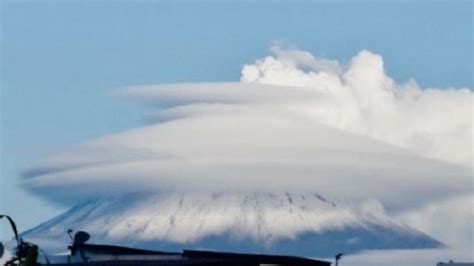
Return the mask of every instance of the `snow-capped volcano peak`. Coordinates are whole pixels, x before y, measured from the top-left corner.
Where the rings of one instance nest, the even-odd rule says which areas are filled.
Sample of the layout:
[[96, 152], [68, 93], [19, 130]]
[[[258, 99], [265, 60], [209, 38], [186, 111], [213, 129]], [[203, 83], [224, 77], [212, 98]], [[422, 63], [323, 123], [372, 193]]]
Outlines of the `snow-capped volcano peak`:
[[91, 241], [98, 243], [112, 243], [167, 250], [178, 250], [184, 248], [200, 248], [233, 251], [283, 253], [296, 255], [317, 256], [329, 255], [334, 251], [352, 252], [370, 247], [389, 248], [419, 248], [440, 246], [439, 242], [388, 217], [379, 203], [375, 201], [366, 201], [356, 204], [341, 200], [327, 198], [317, 193], [236, 193], [210, 192], [194, 194], [171, 193], [167, 194], [132, 194], [89, 201], [76, 206], [67, 212], [25, 233], [24, 237], [40, 243], [47, 240], [46, 245], [54, 251], [66, 247], [68, 241], [66, 232], [68, 228], [87, 231], [93, 235]]

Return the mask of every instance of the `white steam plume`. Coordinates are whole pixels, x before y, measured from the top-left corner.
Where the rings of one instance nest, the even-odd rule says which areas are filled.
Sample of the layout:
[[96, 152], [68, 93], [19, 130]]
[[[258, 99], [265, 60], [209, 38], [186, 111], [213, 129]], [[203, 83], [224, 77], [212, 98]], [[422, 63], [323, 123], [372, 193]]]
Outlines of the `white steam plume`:
[[[303, 71], [301, 65], [311, 66], [320, 65], [316, 59], [293, 51], [287, 52], [277, 49], [278, 59], [270, 56], [243, 67], [241, 82], [252, 83], [271, 84], [304, 88], [331, 98], [331, 102], [298, 105], [293, 108], [320, 122], [331, 126], [367, 136], [412, 150], [423, 156], [440, 159], [472, 167], [472, 156], [473, 146], [472, 139], [473, 106], [474, 99], [470, 88], [420, 89], [414, 80], [402, 85], [397, 84], [384, 73], [382, 57], [365, 50], [355, 56], [342, 74], [333, 71], [334, 67], [318, 71]], [[308, 91], [308, 97], [313, 94]]]

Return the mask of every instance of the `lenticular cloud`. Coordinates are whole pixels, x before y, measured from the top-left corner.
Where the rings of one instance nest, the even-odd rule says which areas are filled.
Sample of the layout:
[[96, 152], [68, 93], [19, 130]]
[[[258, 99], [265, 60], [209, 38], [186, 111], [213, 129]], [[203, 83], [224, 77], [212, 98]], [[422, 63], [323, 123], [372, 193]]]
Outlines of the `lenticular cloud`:
[[421, 89], [414, 80], [400, 86], [384, 73], [382, 56], [366, 51], [359, 52], [347, 65], [333, 60], [319, 59], [306, 52], [273, 47], [274, 54], [243, 67], [240, 82], [218, 83], [198, 83], [142, 86], [120, 90], [119, 95], [154, 106], [151, 123], [128, 131], [93, 140], [59, 154], [28, 170], [24, 175], [27, 188], [50, 200], [63, 203], [72, 203], [80, 199], [134, 192], [160, 193], [171, 191], [185, 191], [189, 193], [207, 191], [239, 191], [284, 192], [289, 190], [303, 193], [317, 191], [326, 195], [358, 199], [375, 198], [390, 208], [403, 210], [426, 204], [435, 200], [472, 193], [472, 112], [473, 94], [469, 88]]

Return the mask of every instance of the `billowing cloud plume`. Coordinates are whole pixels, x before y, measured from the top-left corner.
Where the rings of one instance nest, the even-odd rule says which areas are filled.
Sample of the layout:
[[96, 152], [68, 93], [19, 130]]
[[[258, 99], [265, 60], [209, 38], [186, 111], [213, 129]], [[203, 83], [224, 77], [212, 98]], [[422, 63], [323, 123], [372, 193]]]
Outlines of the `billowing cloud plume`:
[[270, 56], [243, 67], [240, 82], [157, 85], [124, 89], [118, 94], [156, 107], [151, 116], [153, 123], [129, 131], [100, 138], [63, 152], [26, 172], [24, 183], [27, 188], [48, 199], [63, 203], [75, 202], [80, 199], [131, 192], [149, 192], [184, 191], [189, 193], [207, 191], [316, 192], [329, 196], [353, 199], [375, 198], [391, 211], [397, 212], [406, 220], [417, 221], [411, 213], [430, 204], [456, 196], [468, 196], [472, 194], [472, 115], [473, 93], [469, 88], [421, 89], [414, 80], [400, 86], [384, 73], [382, 57], [365, 50], [359, 53], [346, 65], [333, 60], [319, 59], [306, 52], [294, 50], [289, 51], [274, 47], [274, 56]]
[[473, 94], [469, 88], [454, 89], [450, 88], [440, 89], [432, 88], [422, 89], [412, 80], [402, 85], [397, 84], [384, 73], [382, 57], [365, 50], [354, 57], [343, 73], [339, 74], [331, 69], [341, 68], [338, 64], [325, 70], [305, 72], [300, 65], [311, 67], [319, 64], [317, 59], [294, 52], [278, 52], [282, 59], [269, 56], [243, 68], [241, 82], [271, 84], [304, 88], [331, 98], [330, 102], [298, 105], [294, 108], [322, 123], [409, 149], [423, 156], [440, 159], [470, 166], [472, 165], [472, 150]]

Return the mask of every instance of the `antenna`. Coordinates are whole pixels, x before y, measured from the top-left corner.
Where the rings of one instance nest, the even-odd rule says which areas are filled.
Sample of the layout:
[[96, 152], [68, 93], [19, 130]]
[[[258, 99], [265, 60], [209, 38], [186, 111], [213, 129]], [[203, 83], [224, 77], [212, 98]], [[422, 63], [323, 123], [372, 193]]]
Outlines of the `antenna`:
[[73, 237], [72, 236], [73, 230], [72, 229], [68, 229], [67, 232], [67, 233], [69, 236], [71, 240], [72, 241], [73, 241]]
[[338, 263], [340, 259], [341, 259], [344, 254], [342, 253], [338, 253], [335, 257], [335, 266], [338, 266]]
[[21, 242], [20, 244], [20, 239], [19, 239], [16, 225], [13, 220], [12, 218], [7, 215], [0, 215], [0, 219], [5, 218], [7, 218], [10, 224], [15, 236], [16, 242], [17, 240], [17, 245], [20, 246]]

